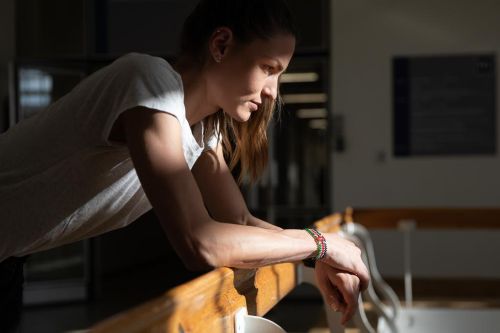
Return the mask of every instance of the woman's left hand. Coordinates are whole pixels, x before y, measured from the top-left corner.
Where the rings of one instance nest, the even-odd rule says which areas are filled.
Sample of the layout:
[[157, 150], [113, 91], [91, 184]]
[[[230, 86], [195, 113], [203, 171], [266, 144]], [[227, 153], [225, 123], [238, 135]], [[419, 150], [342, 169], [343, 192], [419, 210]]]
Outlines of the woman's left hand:
[[357, 309], [360, 290], [360, 279], [355, 275], [338, 270], [323, 262], [317, 261], [315, 267], [315, 272], [318, 285], [320, 290], [329, 306], [333, 308], [334, 311], [338, 311], [343, 313], [341, 324], [343, 325], [351, 319]]

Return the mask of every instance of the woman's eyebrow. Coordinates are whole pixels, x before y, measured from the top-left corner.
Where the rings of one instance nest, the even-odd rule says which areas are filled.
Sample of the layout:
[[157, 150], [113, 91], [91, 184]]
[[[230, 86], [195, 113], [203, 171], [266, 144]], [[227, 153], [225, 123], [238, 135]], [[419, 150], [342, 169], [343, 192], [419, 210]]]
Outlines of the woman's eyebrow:
[[277, 66], [279, 71], [280, 72], [284, 71], [284, 68], [280, 61], [277, 59], [272, 59], [275, 60], [277, 62]]
[[274, 59], [277, 61], [279, 71], [282, 72], [280, 71], [284, 71], [284, 68], [280, 61], [278, 59]]
[[271, 56], [266, 56], [266, 58], [267, 58], [275, 62], [276, 62], [277, 67], [279, 72], [285, 71], [284, 70], [284, 68], [282, 64], [279, 59]]

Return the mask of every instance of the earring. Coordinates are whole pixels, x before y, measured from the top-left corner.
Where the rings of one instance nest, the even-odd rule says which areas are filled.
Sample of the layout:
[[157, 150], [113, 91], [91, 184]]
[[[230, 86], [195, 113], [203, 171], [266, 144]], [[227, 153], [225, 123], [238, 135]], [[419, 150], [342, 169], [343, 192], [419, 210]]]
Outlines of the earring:
[[215, 57], [214, 55], [214, 60], [218, 63], [220, 63], [222, 59], [221, 56], [222, 55], [216, 55]]

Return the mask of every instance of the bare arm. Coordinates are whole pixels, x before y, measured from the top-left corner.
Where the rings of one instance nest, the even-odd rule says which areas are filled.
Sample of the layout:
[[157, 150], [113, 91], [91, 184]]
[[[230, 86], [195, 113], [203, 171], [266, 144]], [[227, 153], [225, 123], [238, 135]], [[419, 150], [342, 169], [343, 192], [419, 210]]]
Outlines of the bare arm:
[[301, 230], [272, 230], [243, 225], [222, 223], [212, 219], [207, 212], [199, 189], [194, 178], [185, 161], [182, 149], [180, 124], [174, 116], [158, 111], [141, 108], [135, 108], [125, 112], [122, 117], [126, 139], [135, 168], [144, 190], [153, 207], [168, 238], [187, 266], [193, 268], [210, 266], [255, 267], [281, 262], [299, 260], [312, 255], [315, 250], [315, 244], [311, 237]]
[[208, 151], [203, 153], [197, 161], [192, 170], [192, 172], [195, 178], [209, 212], [214, 219], [220, 221], [264, 228], [274, 230], [282, 230], [282, 228], [257, 218], [250, 213], [239, 188], [236, 183], [225, 161], [221, 144], [219, 144], [215, 151]]
[[[218, 146], [216, 151], [205, 152], [198, 160], [192, 171], [198, 184], [205, 202], [212, 217], [218, 220], [255, 226], [275, 230], [283, 229], [254, 217], [250, 214], [238, 187], [224, 159], [222, 148]], [[335, 310], [343, 313], [342, 323], [345, 324], [353, 315], [356, 309], [360, 290], [360, 279], [356, 276], [334, 268], [322, 262], [317, 262], [315, 272], [319, 287], [328, 302]]]
[[[316, 244], [310, 236], [302, 230], [291, 229], [283, 230], [274, 230], [241, 224], [232, 224], [220, 222], [211, 217], [205, 207], [201, 192], [184, 158], [181, 139], [181, 130], [179, 122], [174, 116], [159, 111], [138, 107], [125, 112], [120, 116], [131, 157], [142, 186], [157, 215], [164, 230], [171, 243], [187, 267], [194, 269], [200, 268], [226, 266], [244, 268], [253, 268], [281, 262], [297, 261], [312, 256], [316, 250]], [[351, 243], [334, 234], [326, 234], [330, 248], [324, 262], [341, 270], [359, 275], [364, 285], [368, 284], [369, 278], [367, 270], [361, 260], [359, 249]], [[221, 206], [213, 214], [223, 220], [231, 220]], [[242, 216], [244, 223], [245, 207], [235, 207], [236, 216]], [[212, 204], [207, 202], [207, 206], [216, 207]], [[253, 219], [250, 223], [260, 223]]]

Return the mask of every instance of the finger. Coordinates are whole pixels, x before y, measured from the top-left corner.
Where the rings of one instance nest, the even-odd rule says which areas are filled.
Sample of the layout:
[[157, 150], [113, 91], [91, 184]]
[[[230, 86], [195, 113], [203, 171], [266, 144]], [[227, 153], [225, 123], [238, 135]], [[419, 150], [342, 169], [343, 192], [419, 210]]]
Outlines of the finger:
[[370, 273], [366, 265], [363, 260], [363, 251], [360, 247], [356, 247], [359, 249], [359, 259], [356, 276], [359, 278], [360, 282], [360, 289], [365, 291], [368, 287], [370, 282]]
[[333, 311], [338, 312], [344, 312], [346, 307], [345, 303], [343, 301], [342, 296], [340, 292], [336, 287], [332, 286], [331, 290], [330, 290], [326, 293], [325, 294], [327, 298], [326, 301], [327, 303]]
[[350, 274], [342, 273], [343, 274], [338, 274], [337, 278], [342, 282], [338, 285], [339, 289], [342, 294], [343, 298], [346, 302], [346, 310], [343, 314], [342, 320], [341, 322], [343, 325], [349, 321], [355, 313], [357, 306], [358, 302], [359, 290], [359, 279], [355, 276]]
[[356, 275], [359, 279], [359, 287], [361, 291], [363, 291], [367, 289], [369, 285], [370, 281], [370, 275], [368, 270], [364, 264], [362, 264], [362, 266], [358, 268]]
[[351, 320], [355, 313], [358, 307], [358, 305], [359, 289], [358, 284], [356, 284], [356, 287], [351, 289], [350, 291], [350, 295], [348, 308], [344, 315], [343, 322], [344, 324]]
[[345, 310], [346, 306], [341, 293], [330, 281], [327, 281], [327, 287], [325, 292], [324, 295], [327, 295], [327, 302], [332, 309], [336, 312], [342, 312], [342, 314]]
[[344, 270], [344, 272], [349, 273], [355, 276], [359, 279], [359, 287], [361, 291], [363, 291], [367, 289], [371, 280], [369, 272], [363, 262], [360, 259], [360, 262], [353, 268], [355, 269], [348, 270]]
[[328, 285], [330, 289], [329, 293], [335, 296], [335, 298], [337, 306], [337, 311], [342, 313], [345, 312], [346, 306], [347, 304], [341, 292], [338, 287], [340, 281], [336, 275], [340, 272], [334, 269], [328, 269], [327, 271], [328, 281]]
[[323, 295], [326, 303], [336, 312], [341, 311], [345, 309], [340, 291], [330, 282], [328, 274], [326, 271], [320, 270], [318, 266], [316, 270], [316, 275], [319, 288]]
[[344, 324], [348, 315], [350, 303], [349, 295], [346, 291], [347, 289], [347, 285], [346, 287], [347, 280], [345, 276], [344, 278], [342, 273], [331, 273], [333, 274], [329, 274], [332, 281], [336, 281], [333, 283], [335, 284], [337, 288], [336, 288], [341, 295], [341, 296], [343, 303], [343, 308], [341, 312], [343, 313], [341, 324]]
[[359, 260], [354, 263], [354, 269], [351, 271], [347, 270], [346, 272], [351, 273], [356, 276], [359, 280], [359, 287], [361, 291], [363, 291], [367, 289], [371, 280], [369, 271], [364, 263], [360, 257]]
[[366, 290], [370, 282], [370, 275], [368, 270], [365, 264], [362, 259], [362, 249], [357, 246], [357, 245], [353, 243], [351, 244], [355, 247], [355, 251], [357, 254], [357, 259], [354, 263], [354, 271], [351, 272], [358, 277], [360, 281], [360, 286], [361, 290]]
[[330, 284], [332, 289], [331, 293], [332, 303], [332, 307], [336, 312], [340, 312], [344, 313], [346, 309], [346, 304], [341, 293], [338, 288], [333, 285]]

